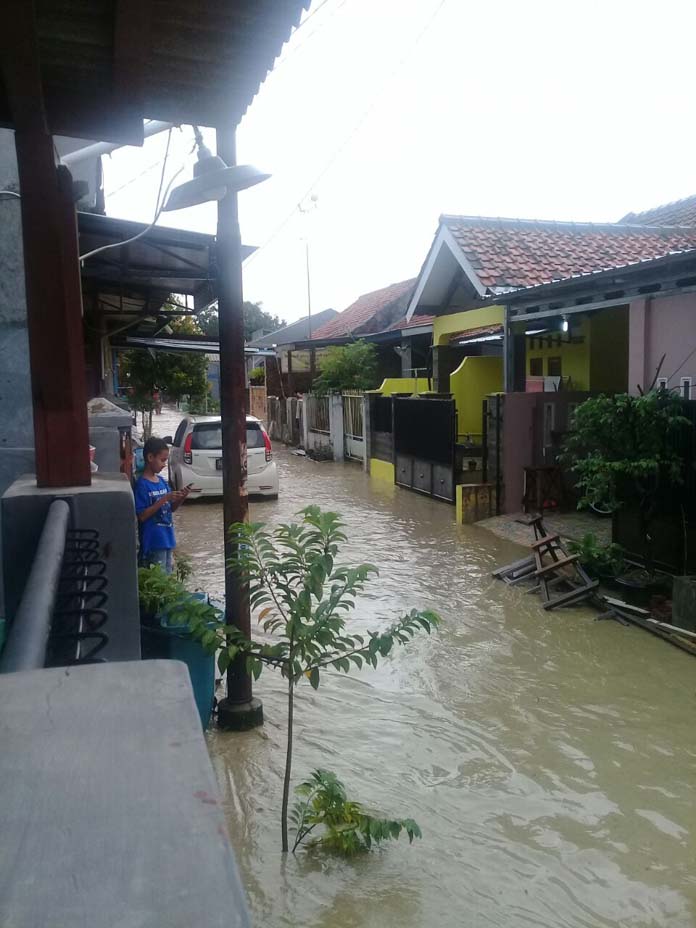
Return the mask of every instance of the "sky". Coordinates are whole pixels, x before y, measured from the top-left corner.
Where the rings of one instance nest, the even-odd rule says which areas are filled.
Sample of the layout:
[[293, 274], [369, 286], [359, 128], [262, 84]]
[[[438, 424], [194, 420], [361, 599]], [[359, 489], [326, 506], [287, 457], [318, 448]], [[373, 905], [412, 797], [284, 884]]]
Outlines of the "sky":
[[[442, 213], [603, 222], [696, 193], [696, 72], [693, 67], [696, 3], [690, 0], [316, 0], [280, 56], [237, 131], [238, 163], [251, 163], [272, 175], [270, 180], [239, 195], [242, 241], [259, 249], [244, 264], [244, 296], [289, 322], [307, 314], [306, 247], [309, 243], [312, 312], [345, 308], [363, 293], [418, 275]], [[104, 160], [107, 214], [147, 222], [153, 217], [167, 138], [166, 133], [147, 140], [143, 148], [122, 148]], [[190, 178], [192, 131], [187, 126], [172, 133], [164, 183], [183, 165], [179, 180]], [[215, 233], [215, 205], [162, 215], [160, 224]]]

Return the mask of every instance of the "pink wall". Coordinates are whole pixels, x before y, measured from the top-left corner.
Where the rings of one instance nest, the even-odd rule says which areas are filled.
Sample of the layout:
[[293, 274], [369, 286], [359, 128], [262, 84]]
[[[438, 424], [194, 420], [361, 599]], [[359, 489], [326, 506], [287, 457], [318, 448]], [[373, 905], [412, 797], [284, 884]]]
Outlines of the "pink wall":
[[[637, 385], [647, 388], [653, 380], [661, 357], [666, 355], [660, 374], [669, 378], [668, 387], [679, 389], [681, 377], [693, 378], [692, 398], [696, 398], [696, 301], [696, 292], [667, 297], [654, 297], [633, 301], [630, 305], [629, 348], [629, 392], [637, 394]], [[691, 351], [693, 355], [684, 363]]]

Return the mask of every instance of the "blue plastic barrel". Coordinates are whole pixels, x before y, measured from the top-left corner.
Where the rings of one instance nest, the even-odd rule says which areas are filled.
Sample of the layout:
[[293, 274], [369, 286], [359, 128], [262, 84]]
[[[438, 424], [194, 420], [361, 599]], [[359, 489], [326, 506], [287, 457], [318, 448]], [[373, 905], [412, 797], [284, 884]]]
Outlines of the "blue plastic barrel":
[[[154, 617], [152, 624], [141, 624], [141, 649], [143, 659], [165, 659], [178, 660], [186, 664], [189, 671], [195, 699], [203, 729], [208, 727], [213, 706], [215, 690], [215, 655], [205, 651], [199, 642], [192, 637], [188, 626], [177, 624], [164, 612]], [[192, 598], [208, 602], [207, 593], [191, 593]]]

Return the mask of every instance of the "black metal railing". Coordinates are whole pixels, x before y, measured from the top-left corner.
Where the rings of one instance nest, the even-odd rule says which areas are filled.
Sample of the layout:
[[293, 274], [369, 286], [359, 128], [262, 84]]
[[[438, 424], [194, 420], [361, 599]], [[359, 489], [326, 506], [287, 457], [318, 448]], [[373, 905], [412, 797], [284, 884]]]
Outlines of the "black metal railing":
[[71, 513], [69, 504], [64, 500], [55, 500], [50, 506], [18, 609], [10, 625], [6, 643], [0, 658], [0, 673], [37, 669], [47, 666], [62, 666], [101, 661], [98, 655], [108, 642], [108, 635], [102, 630], [108, 618], [106, 564], [100, 557], [99, 535], [95, 530], [70, 529]]

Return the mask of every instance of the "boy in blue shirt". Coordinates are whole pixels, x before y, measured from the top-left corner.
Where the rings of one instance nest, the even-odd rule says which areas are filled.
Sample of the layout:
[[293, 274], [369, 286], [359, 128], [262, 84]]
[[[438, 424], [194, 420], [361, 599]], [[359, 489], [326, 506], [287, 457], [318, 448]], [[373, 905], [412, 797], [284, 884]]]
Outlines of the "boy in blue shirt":
[[140, 554], [138, 559], [143, 567], [158, 563], [168, 574], [173, 572], [173, 552], [176, 546], [172, 517], [172, 513], [183, 503], [190, 493], [190, 487], [180, 491], [170, 491], [168, 483], [159, 475], [168, 462], [169, 449], [166, 443], [158, 438], [149, 438], [143, 448], [144, 470], [142, 475], [135, 484], [135, 508], [139, 523]]

